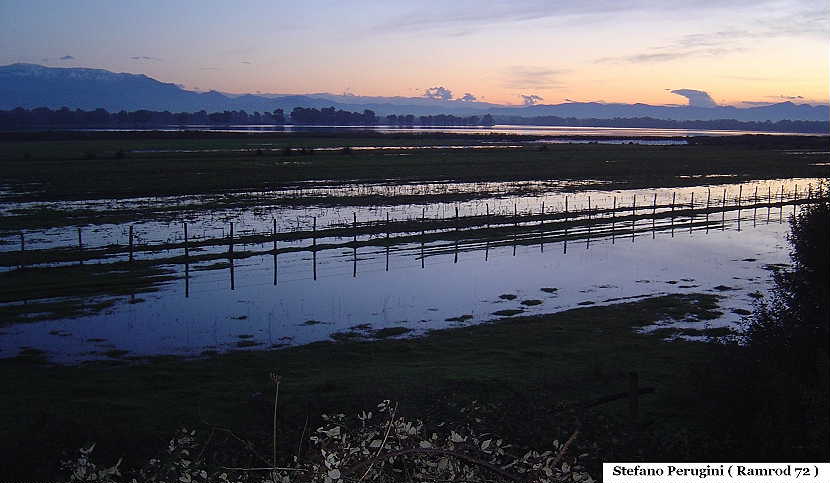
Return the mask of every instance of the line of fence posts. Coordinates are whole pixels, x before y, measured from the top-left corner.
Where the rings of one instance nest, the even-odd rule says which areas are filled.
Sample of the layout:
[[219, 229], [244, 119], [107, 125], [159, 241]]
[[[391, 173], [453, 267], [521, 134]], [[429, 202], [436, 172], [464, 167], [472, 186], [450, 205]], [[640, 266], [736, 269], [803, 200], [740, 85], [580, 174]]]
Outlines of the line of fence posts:
[[739, 193], [736, 201], [737, 201], [738, 212], [737, 213], [737, 231], [741, 231], [741, 211], [742, 205], [741, 201], [742, 195], [742, 185], [739, 185]]
[[229, 261], [230, 275], [230, 286], [231, 290], [235, 290], [234, 250], [234, 226], [233, 222], [230, 222], [229, 245], [228, 257]]
[[755, 187], [753, 205], [753, 227], [757, 226], [757, 215], [758, 193], [758, 186], [756, 185]]
[[694, 205], [694, 191], [691, 192], [690, 204], [690, 208], [691, 214], [689, 224], [689, 233], [692, 234], [693, 224], [695, 218]]
[[424, 269], [425, 267], [425, 256], [424, 252], [425, 240], [425, 235], [426, 217], [425, 215], [426, 207], [422, 207], [422, 217], [421, 228], [422, 226], [421, 235], [420, 257], [421, 259], [421, 268]]
[[459, 209], [457, 205], [455, 207], [455, 219], [454, 221], [455, 227], [454, 258], [454, 264], [457, 264], [458, 260], [458, 248], [459, 238], [458, 234], [460, 229], [459, 222], [460, 224], [459, 217]]
[[[794, 189], [793, 200], [797, 200], [798, 196], [798, 185], [796, 184]], [[798, 206], [794, 201], [793, 206], [793, 217], [794, 215], [795, 217]]]
[[189, 299], [189, 246], [188, 227], [186, 222], [183, 222], [184, 242], [185, 264], [185, 297]]
[[[593, 211], [599, 208], [592, 205], [591, 197], [587, 196], [587, 232], [586, 247], [590, 245], [593, 221]], [[231, 272], [231, 283], [233, 289], [234, 253], [234, 223], [230, 222], [228, 255]], [[128, 262], [135, 262], [135, 246], [134, 225], [128, 225]], [[567, 254], [568, 223], [570, 219], [569, 196], [564, 197], [564, 250]], [[315, 215], [312, 219], [312, 248], [314, 260], [314, 272], [316, 281], [317, 218]], [[513, 254], [515, 257], [519, 223], [517, 204], [513, 205]], [[545, 217], [545, 201], [541, 202], [539, 230], [541, 248], [544, 252]], [[26, 246], [25, 235], [22, 230], [19, 234], [20, 249], [19, 268], [26, 266]], [[617, 197], [614, 195], [611, 216], [612, 243], [615, 242], [616, 212], [618, 208]], [[83, 245], [82, 227], [76, 227], [79, 264], [83, 264]], [[426, 212], [425, 206], [422, 210], [421, 253], [422, 268], [424, 268], [424, 248]], [[386, 212], [386, 242], [387, 272], [390, 247], [390, 213]], [[725, 217], [727, 194], [728, 189], [724, 188], [721, 203], [721, 229], [725, 230]], [[779, 222], [783, 222], [785, 187], [782, 183], [779, 193]], [[357, 214], [353, 211], [353, 237], [355, 266], [357, 255]], [[636, 235], [636, 193], [632, 199], [632, 242]], [[711, 206], [711, 188], [707, 186], [706, 213], [706, 233], [709, 229], [709, 213]], [[676, 203], [676, 192], [672, 192], [671, 206], [671, 232], [673, 238]], [[273, 251], [276, 256], [278, 235], [276, 218], [272, 218]], [[654, 239], [657, 202], [657, 193], [654, 193], [652, 204], [652, 234]], [[189, 239], [187, 223], [183, 223], [185, 256], [189, 259]], [[792, 192], [793, 206], [793, 217], [798, 213], [798, 187], [796, 183]], [[690, 201], [691, 214], [689, 222], [689, 229], [691, 234], [694, 221], [695, 195], [692, 191]], [[740, 232], [740, 211], [742, 207], [742, 196], [743, 186], [739, 184], [739, 190], [736, 200], [739, 214], [737, 224]], [[767, 224], [770, 220], [772, 201], [772, 188], [768, 185], [767, 202]], [[455, 205], [454, 230], [458, 234], [461, 225], [459, 211], [459, 207]], [[753, 194], [753, 213], [757, 212], [760, 198], [757, 185]], [[490, 215], [489, 204], [485, 203], [485, 226], [490, 229]], [[806, 193], [808, 203], [813, 197], [812, 187], [809, 183]], [[459, 236], [455, 235], [455, 263], [457, 263]], [[816, 192], [819, 198], [823, 192], [820, 185]], [[753, 214], [753, 226], [757, 219]], [[486, 248], [489, 253], [489, 240]]]
[[80, 226], [78, 227], [77, 228], [78, 246], [79, 254], [79, 264], [83, 266], [83, 250], [82, 231]]
[[783, 222], [783, 210], [784, 190], [784, 186], [782, 183], [779, 201], [780, 205], [779, 216], [779, 223]]
[[513, 216], [514, 220], [513, 243], [513, 251], [512, 255], [516, 257], [516, 246], [518, 234], [518, 227], [517, 206], [515, 202], [514, 205], [514, 214]]
[[656, 191], [653, 195], [652, 221], [652, 238], [654, 239], [656, 236], [655, 224], [656, 222], [656, 207], [657, 195]]
[[589, 249], [590, 245], [591, 235], [591, 226], [592, 222], [591, 209], [591, 198], [589, 195], [587, 198], [587, 215], [588, 219], [587, 228], [586, 249]]
[[357, 264], [357, 225], [356, 212], [353, 212], [353, 278], [356, 278]]
[[721, 212], [722, 216], [721, 225], [721, 231], [725, 231], [725, 206], [726, 200], [727, 190], [728, 189], [724, 188], [722, 198], [722, 205]]
[[672, 192], [671, 213], [670, 223], [671, 225], [671, 236], [673, 239], [674, 235], [674, 226], [675, 212], [676, 192]]
[[[389, 224], [390, 216], [389, 212], [387, 210], [386, 217], [386, 237], [385, 246], [386, 264], [385, 271], [389, 272], [389, 265], [390, 243], [390, 228]], [[456, 255], [456, 262], [457, 260], [457, 253]], [[457, 212], [456, 214], [457, 217]], [[457, 207], [456, 210], [457, 211]]]

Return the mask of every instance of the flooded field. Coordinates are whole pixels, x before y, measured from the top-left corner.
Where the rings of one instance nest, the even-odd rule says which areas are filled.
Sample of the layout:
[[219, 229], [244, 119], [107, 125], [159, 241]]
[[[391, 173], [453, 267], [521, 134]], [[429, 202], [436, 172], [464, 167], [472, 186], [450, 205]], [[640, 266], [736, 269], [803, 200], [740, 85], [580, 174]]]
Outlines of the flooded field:
[[[730, 333], [769, 287], [772, 275], [789, 261], [786, 244], [789, 216], [827, 192], [820, 178], [762, 180], [754, 183], [655, 189], [586, 190], [567, 182], [528, 182], [521, 193], [513, 183], [467, 183], [361, 184], [245, 194], [259, 199], [254, 206], [139, 219], [127, 224], [95, 224], [35, 229], [1, 236], [0, 265], [8, 288], [3, 294], [0, 357], [43, 351], [52, 361], [63, 362], [170, 354], [190, 356], [233, 350], [279, 348], [318, 341], [417, 336], [434, 329], [482, 323], [510, 315], [547, 313], [593, 305], [605, 305], [671, 293], [712, 293], [721, 296], [721, 308], [706, 317], [647, 328], [674, 337], [701, 339]], [[95, 210], [105, 218], [107, 211], [187, 206], [188, 197], [37, 203], [26, 208]], [[416, 197], [449, 190], [462, 194], [487, 193], [457, 202], [360, 205], [368, 192], [383, 198], [404, 192]], [[325, 204], [332, 195], [347, 199], [352, 193], [356, 203]], [[304, 199], [300, 205], [266, 202], [282, 198]], [[21, 206], [5, 204], [4, 212]]]

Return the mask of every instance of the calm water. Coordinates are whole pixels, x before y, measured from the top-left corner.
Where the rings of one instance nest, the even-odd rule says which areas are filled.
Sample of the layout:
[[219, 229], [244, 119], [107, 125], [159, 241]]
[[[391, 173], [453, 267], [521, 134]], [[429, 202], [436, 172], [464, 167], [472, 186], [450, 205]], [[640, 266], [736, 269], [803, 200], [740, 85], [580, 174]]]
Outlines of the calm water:
[[[603, 136], [627, 138], [650, 137], [720, 136], [731, 136], [749, 134], [796, 135], [817, 135], [813, 133], [789, 133], [733, 130], [698, 130], [651, 128], [578, 127], [552, 126], [499, 125], [489, 127], [466, 127], [462, 126], [432, 127], [419, 126], [405, 127], [383, 125], [373, 126], [308, 126], [240, 125], [219, 126], [211, 125], [188, 125], [186, 126], [171, 126], [164, 128], [147, 130], [179, 131], [190, 130], [197, 130], [221, 132], [337, 132], [374, 131], [384, 133], [443, 133], [466, 134], [511, 134], [535, 136]], [[102, 129], [108, 131], [142, 131], [146, 129]], [[615, 141], [598, 141], [605, 143]], [[95, 129], [81, 129], [86, 131]]]
[[[737, 191], [745, 203], [754, 196], [754, 185], [712, 188], [699, 187], [678, 190], [595, 191], [569, 196], [570, 210], [586, 209], [589, 195], [594, 210], [612, 207], [616, 196], [617, 207], [630, 207], [638, 197], [641, 211], [650, 212], [655, 193], [658, 199], [657, 217], [625, 222], [573, 213], [580, 223], [569, 228], [569, 240], [556, 224], [527, 223], [520, 235], [491, 238], [462, 237], [460, 241], [436, 239], [421, 244], [416, 233], [407, 241], [354, 248], [347, 245], [351, 238], [316, 239], [321, 248], [313, 252], [311, 239], [280, 243], [279, 249], [298, 249], [273, 255], [270, 243], [238, 245], [235, 250], [251, 252], [250, 256], [217, 266], [217, 260], [187, 264], [162, 261], [181, 254], [176, 249], [136, 255], [142, 258], [157, 258], [178, 277], [159, 286], [158, 291], [114, 298], [116, 303], [102, 312], [76, 318], [17, 324], [0, 328], [0, 357], [12, 357], [25, 347], [46, 350], [53, 361], [70, 362], [108, 357], [103, 353], [112, 349], [128, 351], [129, 357], [162, 354], [198, 355], [207, 350], [281, 347], [331, 339], [332, 334], [352, 332], [352, 336], [371, 337], [371, 330], [402, 326], [417, 336], [432, 329], [485, 322], [501, 317], [493, 313], [506, 309], [522, 310], [524, 314], [549, 313], [586, 305], [599, 305], [670, 293], [708, 292], [722, 295], [722, 317], [707, 322], [709, 327], [734, 326], [741, 320], [733, 309], [751, 309], [757, 292], [763, 293], [770, 287], [772, 266], [789, 262], [786, 244], [787, 219], [800, 208], [796, 205], [736, 209]], [[292, 230], [295, 214], [305, 226], [316, 215], [318, 227], [347, 225], [359, 208], [361, 221], [383, 220], [388, 210], [392, 219], [454, 216], [455, 203], [385, 207], [297, 208], [281, 212], [280, 230]], [[544, 200], [547, 212], [564, 210], [564, 193], [552, 192], [542, 196], [495, 198], [458, 204], [460, 217], [482, 214], [484, 204], [491, 213], [538, 212]], [[242, 211], [227, 214], [244, 231], [268, 233], [272, 222], [268, 213]], [[724, 212], [669, 217], [667, 204], [674, 196], [677, 209], [689, 205], [694, 191], [697, 209], [709, 195], [713, 206], [726, 205]], [[150, 222], [139, 228], [148, 239], [181, 239], [179, 223]], [[778, 180], [759, 184], [759, 191], [777, 194], [783, 184], [786, 193], [815, 180]], [[86, 229], [100, 238], [88, 242], [107, 244], [122, 236], [118, 227], [103, 225]], [[62, 246], [63, 230], [39, 232], [45, 246]], [[190, 232], [222, 230], [228, 219], [219, 217]], [[223, 253], [228, 246], [216, 245], [198, 253]], [[703, 322], [683, 321], [671, 324], [703, 328]], [[538, 305], [521, 304], [527, 300], [540, 300]], [[517, 296], [512, 301], [499, 297], [506, 294]], [[88, 302], [114, 299], [106, 296]], [[73, 230], [65, 229], [67, 241]]]

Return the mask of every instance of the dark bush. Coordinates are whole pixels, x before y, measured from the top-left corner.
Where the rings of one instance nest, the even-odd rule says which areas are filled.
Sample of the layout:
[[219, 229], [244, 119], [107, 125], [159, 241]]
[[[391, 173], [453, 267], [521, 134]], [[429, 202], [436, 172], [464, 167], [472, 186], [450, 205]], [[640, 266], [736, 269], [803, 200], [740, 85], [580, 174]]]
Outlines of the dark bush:
[[708, 453], [732, 460], [777, 461], [827, 460], [830, 456], [828, 440], [828, 382], [830, 378], [828, 344], [830, 277], [828, 259], [830, 252], [830, 206], [826, 200], [804, 207], [800, 214], [791, 220], [791, 232], [788, 238], [791, 248], [792, 268], [775, 275], [775, 285], [766, 300], [759, 303], [752, 314], [745, 319], [744, 335], [739, 344], [723, 347], [723, 354], [700, 374], [701, 411], [708, 415]]

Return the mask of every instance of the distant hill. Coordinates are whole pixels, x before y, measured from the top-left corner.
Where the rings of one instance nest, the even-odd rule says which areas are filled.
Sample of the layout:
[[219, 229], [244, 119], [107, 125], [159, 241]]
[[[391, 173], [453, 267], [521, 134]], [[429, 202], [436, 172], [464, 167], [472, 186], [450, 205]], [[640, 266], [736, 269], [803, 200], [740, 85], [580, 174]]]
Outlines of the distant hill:
[[566, 103], [553, 105], [507, 106], [478, 102], [449, 101], [414, 97], [370, 97], [316, 93], [307, 95], [249, 94], [226, 94], [215, 91], [205, 92], [189, 91], [171, 83], [164, 83], [140, 74], [115, 73], [101, 69], [47, 67], [39, 65], [19, 63], [0, 67], [0, 109], [48, 107], [53, 109], [63, 107], [88, 110], [103, 108], [112, 112], [141, 109], [178, 112], [241, 110], [249, 112], [271, 112], [279, 107], [287, 113], [296, 107], [328, 107], [357, 112], [369, 109], [379, 115], [400, 114], [426, 115], [449, 114], [464, 116], [490, 113], [501, 118], [551, 116], [567, 118], [593, 118], [602, 119], [647, 117], [682, 121], [695, 120], [734, 119], [744, 121], [765, 121], [794, 120], [827, 121], [830, 116], [830, 108], [789, 102], [746, 108], [723, 106], [708, 108], [681, 106], [656, 106], [645, 104]]

